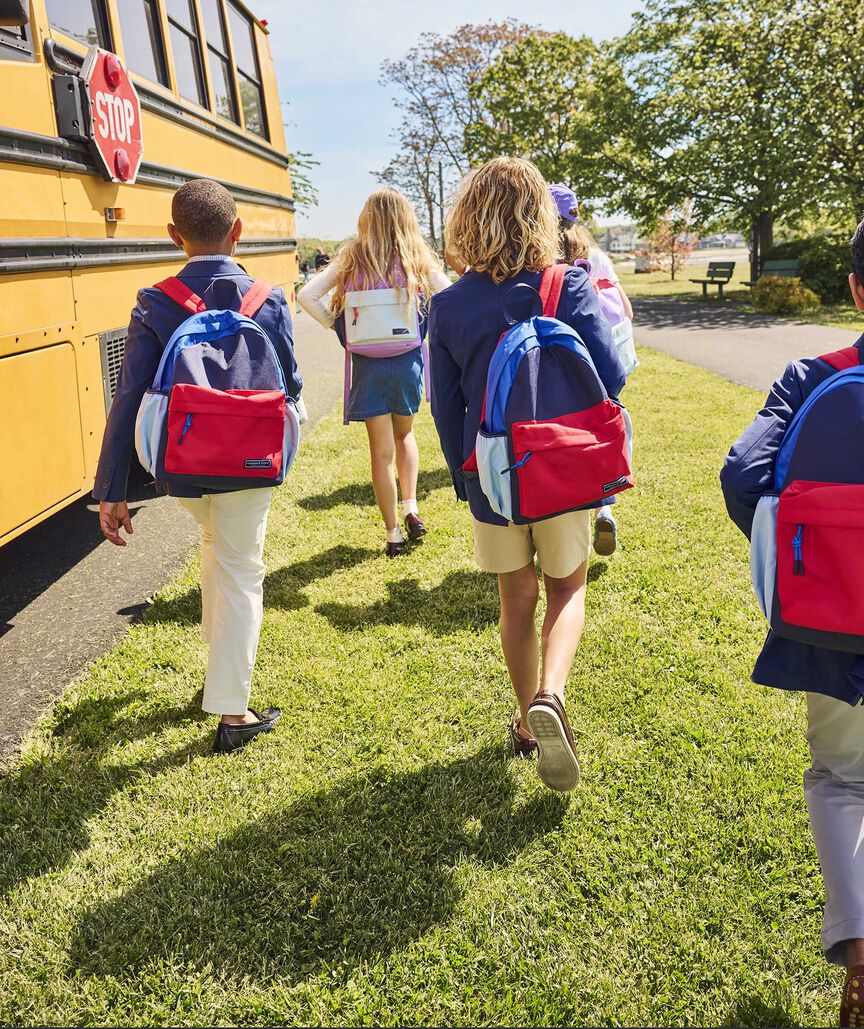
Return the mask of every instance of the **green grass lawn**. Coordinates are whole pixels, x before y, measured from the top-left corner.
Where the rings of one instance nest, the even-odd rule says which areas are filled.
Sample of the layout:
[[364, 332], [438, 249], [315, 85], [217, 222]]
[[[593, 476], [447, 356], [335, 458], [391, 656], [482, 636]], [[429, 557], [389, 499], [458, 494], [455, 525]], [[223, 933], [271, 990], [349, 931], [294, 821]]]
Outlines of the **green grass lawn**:
[[[677, 273], [676, 281], [672, 281], [668, 270], [647, 274], [617, 269], [622, 285], [630, 297], [669, 297], [686, 301], [703, 302], [702, 286], [688, 281], [692, 278], [704, 278], [707, 273], [708, 262], [687, 265]], [[846, 304], [828, 305], [802, 316], [789, 319], [777, 316], [778, 323], [789, 320], [829, 326], [844, 330], [861, 326], [864, 317], [850, 302]], [[709, 287], [709, 303], [733, 304], [736, 309], [751, 313], [758, 313], [750, 302], [750, 288], [741, 285], [741, 280], [749, 277], [749, 270], [746, 264], [737, 261], [736, 271], [730, 284], [724, 288], [724, 299], [720, 302], [717, 288]]]
[[252, 702], [280, 704], [287, 711], [279, 732], [228, 758], [209, 755], [213, 726], [198, 707], [205, 655], [198, 633], [197, 564], [156, 597], [144, 622], [74, 685], [28, 740], [21, 760], [0, 783], [0, 1024], [116, 1025], [825, 1025], [834, 1016], [839, 974], [822, 963], [818, 940], [823, 895], [800, 788], [805, 753], [802, 699], [747, 683], [764, 628], [748, 586], [745, 543], [724, 516], [716, 478], [724, 453], [760, 401], [755, 393], [647, 350], [627, 392], [635, 423], [638, 487], [621, 500], [621, 551], [591, 566], [588, 627], [569, 685], [569, 708], [583, 765], [583, 784], [568, 798], [544, 790], [530, 763], [509, 762], [504, 729], [514, 706], [497, 640], [495, 580], [472, 569], [468, 512], [454, 500], [427, 415], [420, 421], [422, 510], [433, 531], [423, 546], [401, 561], [387, 562], [367, 477], [365, 433], [331, 418], [317, 429], [275, 502], [267, 551], [266, 613]]

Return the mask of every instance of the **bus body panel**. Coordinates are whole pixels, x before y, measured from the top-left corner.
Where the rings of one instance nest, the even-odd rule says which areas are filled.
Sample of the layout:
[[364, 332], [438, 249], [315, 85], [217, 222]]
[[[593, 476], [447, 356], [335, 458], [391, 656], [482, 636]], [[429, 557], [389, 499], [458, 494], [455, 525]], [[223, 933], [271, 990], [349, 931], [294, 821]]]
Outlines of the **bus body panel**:
[[[107, 410], [116, 384], [129, 317], [138, 290], [180, 270], [185, 259], [165, 235], [173, 192], [184, 181], [201, 175], [217, 179], [233, 192], [245, 228], [237, 260], [254, 276], [283, 288], [293, 308], [295, 283], [299, 276], [293, 205], [277, 85], [267, 34], [259, 21], [252, 21], [269, 139], [260, 138], [229, 121], [180, 98], [173, 90], [131, 73], [142, 101], [143, 162], [136, 185], [109, 183], [102, 178], [85, 142], [61, 139], [51, 82], [59, 68], [49, 65], [49, 52], [57, 41], [63, 61], [80, 64], [86, 49], [48, 26], [43, 3], [32, 0], [30, 32], [32, 59], [6, 61], [0, 48], [0, 252], [0, 546], [91, 489]], [[117, 5], [109, 0], [106, 7], [117, 54], [124, 57]], [[165, 4], [158, 3], [164, 38], [168, 38]], [[170, 45], [165, 55], [171, 83], [175, 82]], [[205, 78], [210, 89], [210, 69], [205, 60]]]

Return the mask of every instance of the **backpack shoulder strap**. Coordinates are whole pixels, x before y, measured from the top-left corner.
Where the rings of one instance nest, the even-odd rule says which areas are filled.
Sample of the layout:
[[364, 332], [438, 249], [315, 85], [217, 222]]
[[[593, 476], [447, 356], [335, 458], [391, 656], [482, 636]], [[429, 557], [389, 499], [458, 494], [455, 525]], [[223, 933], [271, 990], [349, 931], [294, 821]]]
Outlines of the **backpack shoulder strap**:
[[825, 355], [821, 355], [819, 359], [825, 362], [837, 371], [845, 370], [849, 368], [857, 366], [861, 363], [859, 351], [857, 347], [853, 346]]
[[268, 284], [260, 280], [254, 280], [244, 296], [239, 309], [239, 313], [250, 318], [257, 314], [272, 292], [272, 287]]
[[543, 271], [539, 288], [539, 293], [542, 303], [542, 315], [548, 317], [555, 317], [557, 312], [563, 287], [564, 280], [568, 265], [562, 264], [556, 264], [548, 267]]
[[154, 288], [158, 289], [192, 314], [206, 310], [206, 304], [198, 295], [193, 292], [176, 277], [172, 276], [155, 284]]

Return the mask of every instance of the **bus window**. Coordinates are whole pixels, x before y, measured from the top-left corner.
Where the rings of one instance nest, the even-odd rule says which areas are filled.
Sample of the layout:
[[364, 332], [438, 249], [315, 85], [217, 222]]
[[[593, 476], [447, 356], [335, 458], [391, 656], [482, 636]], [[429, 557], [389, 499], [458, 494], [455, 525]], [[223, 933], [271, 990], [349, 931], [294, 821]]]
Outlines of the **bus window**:
[[244, 127], [249, 131], [267, 139], [267, 132], [260, 73], [252, 24], [251, 20], [230, 2], [228, 6], [235, 62], [237, 69], [244, 120]]
[[239, 123], [231, 66], [220, 0], [200, 0], [204, 23], [216, 114]]
[[112, 49], [105, 7], [104, 0], [46, 0], [46, 8], [51, 26], [73, 39], [87, 46], [98, 45], [106, 49]]
[[32, 44], [25, 27], [18, 27], [0, 26], [0, 60], [31, 60], [33, 53]]
[[158, 11], [154, 0], [117, 0], [127, 68], [152, 81], [167, 87], [168, 79], [165, 64], [164, 51]]
[[205, 89], [196, 17], [192, 8], [191, 0], [167, 0], [171, 47], [173, 56], [178, 92], [183, 98], [208, 108]]

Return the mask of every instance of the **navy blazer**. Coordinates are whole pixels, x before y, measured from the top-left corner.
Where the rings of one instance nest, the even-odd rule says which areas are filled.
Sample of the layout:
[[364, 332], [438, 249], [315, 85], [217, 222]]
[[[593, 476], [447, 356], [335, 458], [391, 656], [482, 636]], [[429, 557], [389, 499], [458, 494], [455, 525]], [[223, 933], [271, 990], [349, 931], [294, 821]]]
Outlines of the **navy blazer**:
[[[458, 498], [469, 502], [473, 517], [488, 524], [505, 525], [507, 521], [493, 512], [477, 478], [466, 479], [460, 468], [473, 451], [480, 423], [489, 365], [501, 336], [510, 326], [504, 311], [505, 299], [515, 285], [522, 283], [539, 288], [541, 272], [524, 272], [497, 286], [489, 275], [468, 271], [458, 281], [432, 298], [429, 320], [429, 342], [433, 416]], [[557, 317], [576, 330], [585, 344], [609, 396], [617, 397], [625, 383], [625, 373], [589, 277], [581, 267], [567, 269]], [[508, 313], [512, 317], [528, 317], [532, 312], [523, 308], [516, 292], [509, 298]]]
[[[756, 507], [761, 496], [773, 489], [776, 457], [784, 435], [793, 417], [813, 391], [836, 371], [816, 357], [792, 362], [773, 386], [763, 408], [730, 450], [721, 473], [721, 483], [728, 514], [749, 540]], [[854, 705], [860, 703], [864, 697], [864, 656], [814, 646], [783, 638], [770, 631], [751, 675], [755, 683], [784, 689], [821, 693]], [[860, 350], [864, 341], [863, 335], [855, 344]]]
[[[107, 419], [93, 493], [95, 500], [122, 501], [126, 497], [128, 474], [134, 451], [135, 422], [143, 396], [152, 383], [163, 351], [177, 327], [189, 316], [189, 312], [157, 289], [151, 287], [140, 290], [132, 314], [116, 391]], [[237, 310], [253, 279], [230, 257], [188, 262], [177, 276], [185, 285], [204, 300], [208, 308]], [[302, 385], [293, 350], [292, 323], [291, 314], [283, 290], [276, 288], [254, 318], [267, 333], [274, 345], [284, 373], [288, 395], [295, 399], [299, 397]], [[168, 491], [175, 496], [198, 497], [205, 491], [171, 484]]]

